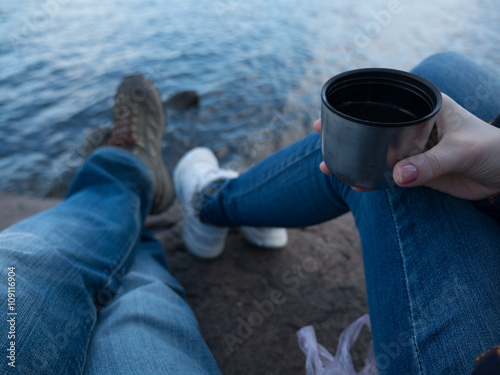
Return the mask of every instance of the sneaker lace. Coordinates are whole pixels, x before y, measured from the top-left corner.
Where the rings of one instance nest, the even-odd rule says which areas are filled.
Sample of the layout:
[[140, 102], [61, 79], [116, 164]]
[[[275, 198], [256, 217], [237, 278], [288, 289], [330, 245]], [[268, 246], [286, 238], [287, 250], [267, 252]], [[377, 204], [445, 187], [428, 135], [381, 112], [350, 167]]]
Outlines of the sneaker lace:
[[231, 170], [224, 170], [216, 168], [206, 169], [198, 175], [198, 182], [194, 194], [191, 198], [191, 203], [184, 208], [189, 211], [197, 217], [201, 211], [211, 197], [215, 196], [219, 191], [223, 181], [237, 177], [238, 173]]
[[226, 170], [215, 168], [211, 169], [208, 169], [204, 171], [199, 175], [198, 180], [199, 182], [197, 188], [197, 192], [199, 193], [201, 192], [210, 185], [215, 182], [234, 178], [237, 176], [237, 172], [230, 170]]

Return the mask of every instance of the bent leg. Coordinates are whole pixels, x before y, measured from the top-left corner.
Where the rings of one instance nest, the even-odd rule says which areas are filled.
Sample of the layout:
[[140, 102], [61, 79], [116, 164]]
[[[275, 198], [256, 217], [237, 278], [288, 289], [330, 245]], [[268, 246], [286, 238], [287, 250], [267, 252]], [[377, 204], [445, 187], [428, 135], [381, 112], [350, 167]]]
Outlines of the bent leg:
[[407, 373], [416, 374], [463, 374], [472, 372], [475, 357], [489, 349], [500, 342], [500, 280], [498, 273], [500, 266], [500, 253], [497, 248], [500, 238], [500, 222], [476, 209], [472, 202], [461, 200], [427, 188], [408, 188], [360, 194], [353, 191], [345, 198], [355, 217], [361, 238], [374, 345], [379, 374]]
[[[98, 150], [87, 160], [75, 180], [65, 201], [53, 208], [10, 227], [0, 234], [0, 252], [2, 259], [1, 280], [7, 280], [7, 267], [15, 267], [16, 281], [16, 357], [16, 367], [19, 373], [56, 374], [79, 374], [83, 371], [87, 348], [97, 315], [97, 307], [104, 305], [113, 294], [122, 273], [126, 271], [134, 253], [144, 219], [150, 208], [152, 196], [151, 174], [139, 159], [124, 150], [106, 147]], [[6, 324], [1, 324], [0, 335], [7, 338]], [[2, 288], [0, 294], [6, 300], [7, 288]]]
[[301, 227], [317, 224], [337, 217], [349, 211], [341, 196], [343, 191], [349, 188], [331, 176], [325, 176], [319, 169], [319, 165], [322, 160], [320, 134], [313, 133], [303, 139], [273, 154], [251, 168], [236, 179], [226, 181], [216, 196], [209, 200], [200, 213], [200, 219], [207, 224], [222, 226], [244, 226]]
[[150, 234], [144, 234], [141, 240], [138, 252], [129, 272], [124, 276], [122, 286], [113, 300], [100, 311], [94, 334], [89, 348], [85, 374], [118, 374], [122, 373], [145, 374], [199, 375], [220, 374], [217, 364], [201, 336], [196, 318], [184, 298], [184, 290], [168, 271], [162, 247]]

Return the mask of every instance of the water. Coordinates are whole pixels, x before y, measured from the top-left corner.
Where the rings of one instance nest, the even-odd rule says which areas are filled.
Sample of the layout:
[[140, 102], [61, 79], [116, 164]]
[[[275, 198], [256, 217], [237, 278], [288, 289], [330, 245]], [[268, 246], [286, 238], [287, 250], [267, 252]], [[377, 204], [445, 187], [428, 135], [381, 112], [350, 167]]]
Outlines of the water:
[[89, 128], [110, 125], [112, 97], [124, 74], [139, 72], [145, 74], [159, 87], [164, 99], [178, 91], [195, 89], [201, 96], [201, 108], [184, 112], [169, 111], [163, 155], [170, 169], [186, 149], [199, 145], [206, 145], [214, 149], [226, 164], [248, 164], [264, 156], [271, 149], [258, 149], [256, 142], [268, 142], [293, 133], [297, 138], [310, 129], [312, 121], [320, 115], [320, 87], [331, 76], [348, 69], [376, 66], [409, 70], [417, 62], [433, 52], [453, 49], [475, 58], [479, 63], [498, 73], [500, 62], [499, 38], [500, 6], [497, 0], [450, 0], [414, 2], [403, 0], [393, 6], [393, 1], [369, 0], [358, 2], [331, 0], [253, 0], [171, 0], [167, 2], [138, 0], [18, 0], [1, 2], [0, 7], [0, 174], [0, 191], [45, 196], [59, 185], [68, 183], [82, 162], [80, 146]]

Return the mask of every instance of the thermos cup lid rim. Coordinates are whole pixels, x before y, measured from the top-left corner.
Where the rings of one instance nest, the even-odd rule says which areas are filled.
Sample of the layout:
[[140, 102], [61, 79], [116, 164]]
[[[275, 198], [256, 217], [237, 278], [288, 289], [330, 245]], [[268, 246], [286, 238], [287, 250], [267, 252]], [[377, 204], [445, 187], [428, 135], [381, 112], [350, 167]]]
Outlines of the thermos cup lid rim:
[[[429, 81], [415, 74], [394, 69], [382, 68], [365, 68], [363, 69], [350, 70], [336, 75], [328, 80], [323, 86], [321, 93], [322, 104], [329, 110], [341, 117], [365, 125], [394, 127], [407, 126], [418, 124], [436, 115], [442, 107], [442, 97], [440, 92], [436, 86]], [[414, 90], [415, 95], [424, 96], [432, 102], [432, 108], [427, 115], [414, 120], [403, 122], [398, 122], [387, 124], [356, 118], [342, 112], [332, 106], [328, 99], [329, 92], [332, 87], [344, 83], [360, 84], [367, 83], [393, 85], [396, 87]]]

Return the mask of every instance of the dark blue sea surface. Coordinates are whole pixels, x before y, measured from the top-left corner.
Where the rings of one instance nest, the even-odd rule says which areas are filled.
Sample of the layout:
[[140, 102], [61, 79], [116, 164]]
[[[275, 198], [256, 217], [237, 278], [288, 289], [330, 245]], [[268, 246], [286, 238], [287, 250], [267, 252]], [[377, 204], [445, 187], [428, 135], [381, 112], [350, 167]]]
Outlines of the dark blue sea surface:
[[181, 90], [196, 90], [202, 99], [199, 108], [186, 111], [168, 111], [163, 152], [165, 162], [171, 169], [184, 151], [199, 144], [213, 148], [226, 165], [248, 165], [269, 153], [271, 148], [258, 146], [287, 136], [290, 141], [308, 132], [314, 119], [319, 116], [321, 86], [330, 77], [344, 70], [375, 66], [408, 70], [419, 61], [432, 53], [449, 49], [465, 53], [492, 71], [500, 72], [500, 3], [496, 0], [385, 1], [375, 0], [352, 2], [336, 0], [172, 0], [168, 1], [120, 0], [17, 0], [0, 2], [0, 191], [42, 196], [53, 193], [57, 186], [67, 184], [82, 163], [81, 144], [90, 128], [110, 125], [113, 95], [123, 76], [132, 73], [143, 73], [158, 86], [164, 99]]

